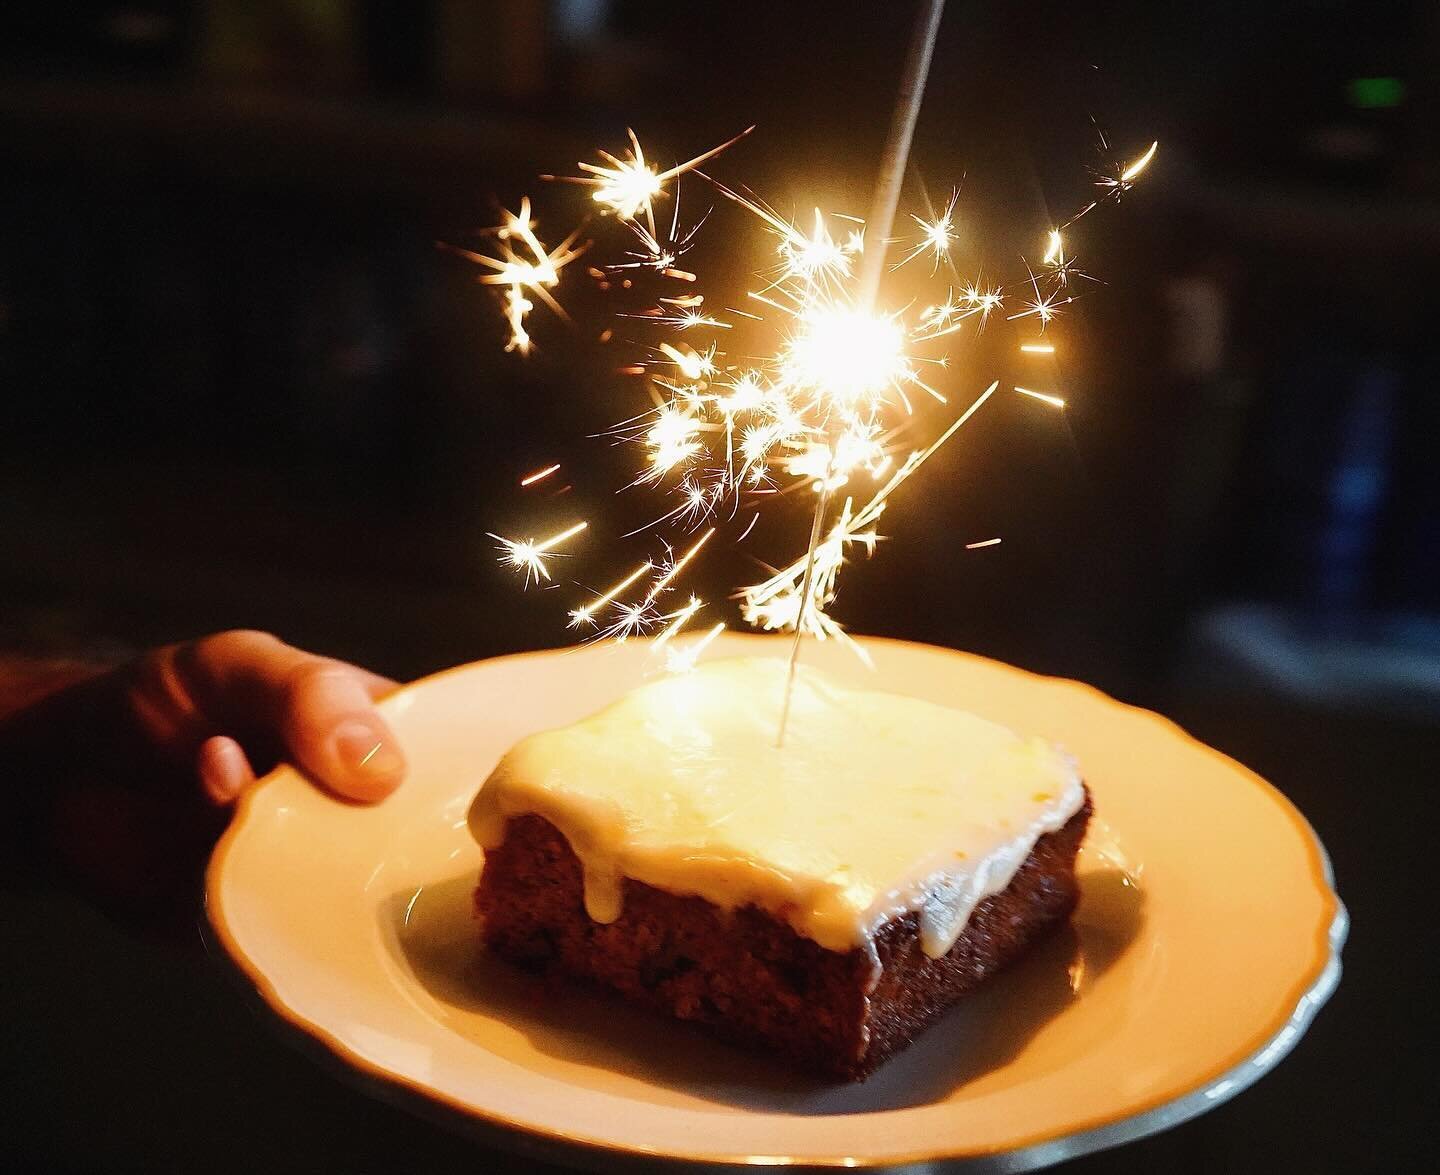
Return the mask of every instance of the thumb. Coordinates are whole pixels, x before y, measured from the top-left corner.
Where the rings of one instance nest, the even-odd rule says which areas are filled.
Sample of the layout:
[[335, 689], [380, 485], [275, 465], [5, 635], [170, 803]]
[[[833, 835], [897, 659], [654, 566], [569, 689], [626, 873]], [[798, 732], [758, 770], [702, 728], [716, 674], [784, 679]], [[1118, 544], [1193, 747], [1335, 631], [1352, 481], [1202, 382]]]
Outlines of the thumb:
[[317, 658], [291, 675], [281, 711], [281, 737], [299, 766], [308, 775], [344, 797], [363, 802], [377, 802], [392, 792], [403, 779], [406, 765], [393, 734], [379, 716], [360, 676], [351, 667]]
[[342, 797], [361, 802], [378, 802], [402, 781], [407, 765], [394, 734], [375, 709], [374, 699], [394, 685], [354, 666], [295, 649], [267, 633], [236, 631], [208, 637], [176, 650], [175, 665], [190, 697], [212, 731], [282, 746], [294, 763], [314, 781]]

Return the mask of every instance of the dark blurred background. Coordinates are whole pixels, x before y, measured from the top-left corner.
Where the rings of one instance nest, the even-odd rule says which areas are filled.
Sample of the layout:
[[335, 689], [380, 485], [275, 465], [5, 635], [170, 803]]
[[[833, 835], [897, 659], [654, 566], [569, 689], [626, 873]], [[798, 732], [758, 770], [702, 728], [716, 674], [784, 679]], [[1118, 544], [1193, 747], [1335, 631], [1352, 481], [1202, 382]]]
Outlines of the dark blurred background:
[[[113, 657], [146, 645], [242, 624], [406, 678], [480, 656], [561, 642], [567, 597], [518, 590], [484, 532], [524, 533], [533, 516], [515, 481], [536, 466], [563, 459], [574, 502], [610, 521], [618, 458], [588, 433], [639, 408], [593, 333], [535, 312], [533, 356], [506, 354], [496, 299], [438, 240], [462, 244], [528, 192], [546, 229], [572, 225], [584, 193], [537, 182], [637, 130], [661, 163], [683, 160], [755, 122], [759, 130], [715, 165], [787, 212], [816, 204], [864, 215], [908, 33], [909, 3], [372, 0], [6, 4], [0, 20], [0, 650]], [[1053, 328], [1064, 414], [1009, 396], [983, 412], [889, 518], [881, 556], [843, 580], [836, 614], [855, 630], [953, 645], [1088, 682], [1166, 712], [1273, 778], [1299, 802], [1331, 846], [1357, 925], [1346, 986], [1292, 1062], [1218, 1115], [1086, 1168], [1396, 1170], [1398, 1147], [1420, 1146], [1415, 1085], [1402, 1070], [1359, 1076], [1367, 1051], [1417, 1031], [1403, 1012], [1421, 977], [1378, 972], [1409, 926], [1393, 900], [1411, 856], [1403, 840], [1440, 745], [1440, 352], [1433, 341], [1440, 259], [1440, 12], [1410, 0], [982, 4], [950, 2], [918, 131], [908, 207], [965, 179], [960, 208], [1024, 243], [1091, 197], [1092, 169], [1161, 141], [1160, 155], [1132, 194], [1077, 224], [1070, 243], [1096, 282]], [[213, 1121], [175, 1153], [130, 1101], [76, 1091], [65, 1075], [33, 1086], [19, 1152], [67, 1169], [189, 1167]], [[261, 1145], [256, 1165], [373, 1169], [298, 1133]], [[367, 1154], [414, 1154], [400, 1117], [375, 1109]], [[321, 1077], [286, 1071], [337, 1115], [347, 1112]], [[738, 576], [718, 561], [695, 581], [717, 599]], [[1395, 801], [1357, 828], [1357, 802], [1387, 789]], [[102, 1140], [93, 1151], [54, 1136], [70, 1122]], [[776, 536], [804, 533], [800, 501]], [[185, 1062], [154, 1062], [162, 1089]], [[997, 535], [1003, 545], [966, 553], [961, 544]]]
[[[567, 173], [633, 124], [662, 161], [680, 161], [755, 122], [759, 131], [714, 166], [789, 212], [813, 205], [864, 214], [908, 29], [905, 6], [723, 4], [278, 2], [14, 5], [0, 19], [0, 535], [6, 636], [43, 645], [140, 644], [245, 623], [407, 676], [483, 655], [563, 640], [561, 600], [519, 593], [483, 533], [532, 526], [516, 477], [561, 456], [579, 492], [601, 511], [613, 472], [605, 444], [584, 437], [644, 402], [587, 343], [595, 332], [534, 314], [535, 356], [506, 355], [495, 297], [435, 241], [462, 243], [531, 192], [544, 230], [577, 222], [584, 191], [536, 181], [539, 171]], [[934, 489], [896, 507], [883, 560], [847, 578], [836, 612], [857, 630], [956, 644], [1142, 698], [1163, 687], [1215, 685], [1433, 713], [1440, 684], [1440, 413], [1431, 332], [1440, 247], [1436, 16], [1416, 3], [1210, 4], [1197, 9], [1085, 3], [954, 6], [946, 18], [913, 158], [935, 200], [964, 178], [960, 224], [985, 211], [1000, 228], [991, 268], [1087, 200], [1101, 132], [1123, 160], [1160, 138], [1159, 161], [1123, 205], [1099, 209], [1067, 235], [1084, 268], [1101, 279], [1055, 326], [1066, 415], [1000, 402], [960, 437]], [[718, 214], [708, 240], [754, 250], [755, 234]], [[957, 558], [960, 541], [995, 536], [1004, 545]], [[717, 566], [712, 596], [738, 576]]]

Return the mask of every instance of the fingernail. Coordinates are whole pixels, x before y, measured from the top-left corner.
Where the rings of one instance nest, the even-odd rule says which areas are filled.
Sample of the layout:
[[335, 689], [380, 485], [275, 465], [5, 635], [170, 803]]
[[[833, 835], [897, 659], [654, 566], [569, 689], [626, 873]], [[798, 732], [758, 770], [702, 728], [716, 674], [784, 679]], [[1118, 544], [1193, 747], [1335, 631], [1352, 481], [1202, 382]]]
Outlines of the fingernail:
[[405, 762], [398, 750], [387, 741], [385, 735], [375, 726], [363, 721], [352, 720], [343, 724], [336, 732], [335, 743], [339, 759], [349, 774], [366, 785], [383, 788], [388, 791], [399, 783], [405, 768]]
[[239, 745], [230, 738], [216, 736], [204, 741], [197, 756], [197, 768], [203, 788], [212, 801], [221, 806], [231, 803], [253, 776], [248, 760]]

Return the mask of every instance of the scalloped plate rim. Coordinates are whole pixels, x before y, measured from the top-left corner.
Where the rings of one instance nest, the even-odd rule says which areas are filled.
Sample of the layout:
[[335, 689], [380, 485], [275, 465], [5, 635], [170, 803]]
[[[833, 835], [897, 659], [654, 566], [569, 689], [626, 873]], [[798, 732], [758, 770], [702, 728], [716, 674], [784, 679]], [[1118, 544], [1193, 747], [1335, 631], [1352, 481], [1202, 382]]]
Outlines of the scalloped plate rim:
[[[1348, 911], [1336, 892], [1329, 854], [1305, 817], [1281, 791], [1237, 761], [1202, 742], [1162, 714], [1117, 700], [1085, 682], [1035, 672], [970, 653], [906, 640], [867, 636], [855, 638], [866, 645], [892, 646], [965, 659], [1042, 684], [1060, 686], [1162, 727], [1168, 735], [1206, 753], [1263, 790], [1306, 835], [1330, 911], [1316, 963], [1297, 984], [1273, 1030], [1237, 1061], [1232, 1059], [1186, 1092], [1131, 1113], [1086, 1124], [1058, 1135], [1029, 1137], [1001, 1150], [964, 1152], [931, 1147], [905, 1154], [868, 1157], [661, 1151], [572, 1134], [505, 1117], [389, 1069], [361, 1055], [321, 1023], [283, 1000], [262, 967], [244, 949], [227, 925], [220, 893], [229, 853], [255, 815], [259, 796], [294, 769], [282, 764], [246, 791], [214, 851], [205, 878], [206, 941], [224, 956], [242, 987], [290, 1031], [291, 1040], [317, 1059], [331, 1061], [369, 1093], [498, 1145], [566, 1163], [608, 1170], [635, 1170], [636, 1163], [665, 1169], [736, 1170], [785, 1165], [796, 1170], [858, 1169], [893, 1172], [934, 1170], [937, 1163], [955, 1172], [1006, 1172], [1033, 1170], [1125, 1143], [1171, 1128], [1228, 1101], [1266, 1074], [1290, 1052], [1341, 981], [1341, 951], [1349, 930]], [[441, 680], [500, 663], [563, 657], [571, 646], [515, 653], [454, 666], [403, 685], [381, 703], [384, 708]], [[778, 638], [727, 633], [724, 640], [772, 643]]]

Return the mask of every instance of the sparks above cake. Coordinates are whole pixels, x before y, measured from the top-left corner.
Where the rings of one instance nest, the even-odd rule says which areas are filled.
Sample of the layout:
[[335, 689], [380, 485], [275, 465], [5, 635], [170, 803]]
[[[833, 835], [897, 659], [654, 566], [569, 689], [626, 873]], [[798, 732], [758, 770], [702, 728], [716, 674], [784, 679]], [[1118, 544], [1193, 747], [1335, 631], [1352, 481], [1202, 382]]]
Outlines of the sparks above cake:
[[513, 962], [586, 980], [829, 1076], [860, 1077], [905, 1045], [935, 1016], [1068, 915], [1077, 898], [1074, 864], [1089, 812], [1088, 794], [1071, 759], [1053, 747], [967, 713], [912, 698], [842, 687], [802, 667], [784, 747], [776, 746], [774, 717], [787, 681], [784, 661], [719, 661], [643, 686], [589, 719], [524, 739], [505, 756], [471, 805], [470, 828], [488, 855], [476, 898], [488, 947]]

